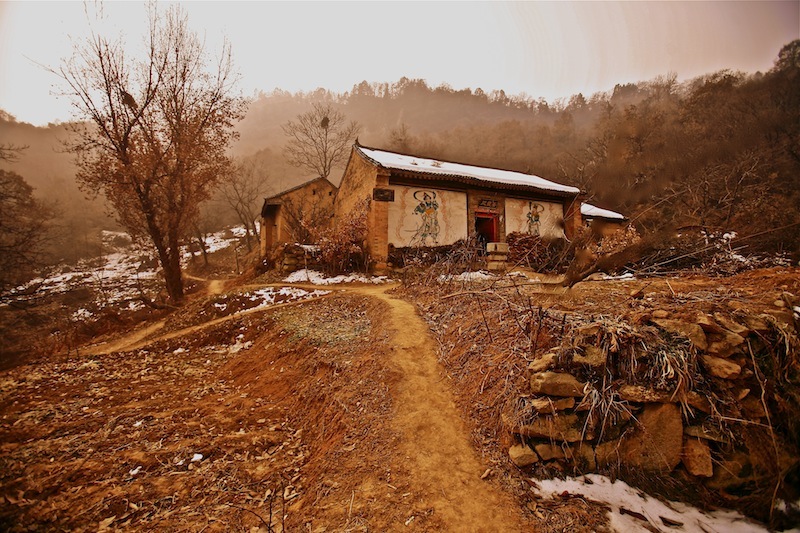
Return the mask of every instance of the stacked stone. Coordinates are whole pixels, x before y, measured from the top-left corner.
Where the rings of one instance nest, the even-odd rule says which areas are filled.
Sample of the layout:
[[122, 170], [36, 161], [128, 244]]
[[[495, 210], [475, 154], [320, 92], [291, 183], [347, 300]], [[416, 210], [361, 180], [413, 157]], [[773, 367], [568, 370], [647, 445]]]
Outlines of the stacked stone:
[[[615, 354], [612, 347], [606, 351], [594, 346], [574, 346], [567, 358], [564, 351], [547, 353], [530, 363], [528, 369], [530, 395], [520, 399], [523, 410], [503, 419], [515, 442], [509, 449], [509, 457], [519, 467], [556, 462], [584, 473], [625, 466], [648, 472], [669, 473], [682, 464], [686, 472], [710, 488], [721, 489], [743, 484], [768, 471], [775, 470], [775, 465], [758, 464], [759, 455], [734, 435], [720, 432], [719, 412], [732, 414], [747, 427], [768, 428], [768, 415], [762, 400], [761, 383], [753, 368], [754, 360], [750, 350], [768, 333], [773, 316], [740, 316], [738, 321], [718, 313], [711, 316], [700, 312], [693, 322], [672, 317], [668, 311], [658, 310], [643, 319], [661, 330], [691, 343], [691, 350], [696, 356], [700, 373], [692, 383], [704, 382], [704, 390], [714, 390], [716, 399], [725, 397], [725, 405], [714, 405], [707, 395], [690, 389], [675, 376], [667, 387], [626, 381], [621, 375], [603, 391], [599, 376], [607, 376], [606, 365]], [[593, 333], [604, 327], [601, 322], [578, 329], [576, 339], [597, 338]], [[777, 462], [780, 468], [787, 468], [796, 455], [781, 448]], [[773, 447], [773, 442], [756, 442], [752, 446]], [[765, 462], [776, 461], [774, 453]]]
[[288, 273], [301, 269], [306, 268], [314, 269], [319, 267], [319, 261], [315, 254], [311, 253], [305, 248], [299, 245], [287, 245], [279, 252], [276, 263], [278, 268], [281, 272]]
[[509, 247], [507, 243], [494, 242], [494, 243], [486, 243], [487, 259], [487, 270], [502, 272], [507, 269], [507, 262]]

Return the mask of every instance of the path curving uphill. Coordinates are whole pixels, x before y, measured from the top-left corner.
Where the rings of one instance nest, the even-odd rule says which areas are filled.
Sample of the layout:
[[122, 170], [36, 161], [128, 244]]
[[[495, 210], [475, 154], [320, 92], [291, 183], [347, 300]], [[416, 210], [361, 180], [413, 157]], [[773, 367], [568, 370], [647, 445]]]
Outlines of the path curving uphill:
[[412, 303], [386, 294], [390, 286], [352, 288], [355, 292], [383, 300], [390, 308], [388, 328], [393, 349], [391, 362], [401, 375], [395, 394], [396, 415], [392, 423], [395, 429], [402, 437], [399, 449], [406, 459], [416, 486], [423, 490], [423, 497], [442, 523], [447, 525], [447, 531], [470, 532], [513, 532], [526, 530], [517, 504], [505, 492], [490, 481], [480, 480], [486, 466], [481, 462], [470, 442], [469, 432], [454, 402], [452, 392], [438, 362], [434, 341], [430, 335], [427, 325], [418, 314]]

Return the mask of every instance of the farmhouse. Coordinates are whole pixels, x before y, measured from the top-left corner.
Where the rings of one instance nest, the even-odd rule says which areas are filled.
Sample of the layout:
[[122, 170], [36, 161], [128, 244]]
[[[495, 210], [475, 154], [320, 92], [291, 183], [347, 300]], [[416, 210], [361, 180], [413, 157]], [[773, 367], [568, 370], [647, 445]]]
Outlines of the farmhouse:
[[589, 226], [597, 237], [602, 237], [607, 236], [625, 228], [628, 220], [624, 215], [616, 212], [598, 207], [588, 203], [581, 203], [581, 213], [585, 225]]
[[321, 177], [306, 182], [271, 197], [265, 199], [261, 212], [260, 249], [260, 256], [265, 257], [276, 245], [296, 242], [307, 243], [310, 229], [316, 229], [330, 225], [337, 188], [328, 179]]
[[361, 200], [369, 198], [367, 249], [378, 271], [387, 267], [390, 248], [442, 246], [475, 236], [486, 242], [504, 242], [507, 234], [517, 232], [539, 235], [546, 239], [569, 239], [583, 222], [580, 207], [581, 191], [577, 188], [556, 183], [531, 174], [429, 159], [362, 146], [356, 142], [352, 149], [335, 201], [335, 220], [345, 218]]

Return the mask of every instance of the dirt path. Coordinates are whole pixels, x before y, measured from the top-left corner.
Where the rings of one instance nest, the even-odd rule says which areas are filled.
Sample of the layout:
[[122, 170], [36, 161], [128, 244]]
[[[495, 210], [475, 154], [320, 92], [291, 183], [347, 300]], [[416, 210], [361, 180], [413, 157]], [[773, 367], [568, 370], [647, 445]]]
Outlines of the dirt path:
[[[161, 320], [135, 331], [120, 338], [110, 342], [87, 347], [82, 351], [88, 355], [106, 355], [114, 352], [138, 349], [159, 341], [167, 340], [187, 335], [231, 320], [238, 319], [248, 314], [269, 311], [287, 306], [296, 305], [327, 296], [323, 295], [312, 298], [245, 310], [232, 314], [157, 336], [152, 336], [165, 326], [167, 320]], [[209, 295], [221, 293], [224, 285], [224, 280], [210, 280], [209, 289]], [[253, 285], [252, 287], [262, 288], [269, 285]], [[306, 287], [310, 289], [320, 289], [314, 285]], [[287, 286], [288, 284], [276, 285], [277, 286]], [[216, 292], [211, 293], [212, 287]]]
[[162, 329], [167, 321], [161, 320], [136, 330], [120, 338], [110, 342], [87, 347], [82, 351], [88, 355], [104, 355], [119, 351], [126, 351], [137, 347], [145, 339]]
[[525, 530], [518, 512], [519, 506], [490, 481], [480, 480], [487, 464], [482, 463], [471, 445], [469, 432], [454, 402], [452, 393], [438, 363], [434, 342], [429, 333], [428, 328], [411, 303], [387, 295], [388, 286], [354, 288], [355, 292], [381, 299], [390, 306], [389, 328], [393, 347], [393, 363], [402, 374], [396, 397], [397, 413], [393, 423], [394, 427], [403, 437], [400, 447], [414, 478], [414, 484], [423, 494], [426, 502], [449, 531], [478, 532], [508, 532]]
[[[487, 466], [480, 460], [470, 442], [470, 433], [453, 400], [452, 392], [438, 362], [434, 342], [429, 333], [427, 325], [417, 313], [413, 304], [386, 294], [394, 285], [377, 286], [339, 286], [332, 290], [352, 292], [385, 301], [389, 308], [387, 329], [392, 347], [390, 365], [396, 369], [401, 377], [395, 393], [394, 403], [398, 408], [391, 424], [400, 437], [399, 450], [412, 477], [410, 484], [425, 507], [432, 510], [437, 523], [445, 525], [448, 531], [481, 532], [513, 532], [525, 529], [518, 505], [492, 481], [480, 479]], [[204, 328], [237, 318], [250, 312], [271, 310], [287, 305], [299, 305], [305, 300], [239, 313], [161, 335], [152, 336], [165, 325], [163, 321], [148, 326], [110, 344], [93, 347], [90, 352], [98, 354], [138, 348], [157, 341], [187, 335]], [[222, 288], [212, 282], [208, 290]]]
[[226, 280], [216, 279], [208, 279], [196, 276], [187, 273], [183, 273], [185, 278], [197, 281], [204, 282], [208, 283], [206, 290], [206, 296], [214, 296], [220, 294], [224, 291]]

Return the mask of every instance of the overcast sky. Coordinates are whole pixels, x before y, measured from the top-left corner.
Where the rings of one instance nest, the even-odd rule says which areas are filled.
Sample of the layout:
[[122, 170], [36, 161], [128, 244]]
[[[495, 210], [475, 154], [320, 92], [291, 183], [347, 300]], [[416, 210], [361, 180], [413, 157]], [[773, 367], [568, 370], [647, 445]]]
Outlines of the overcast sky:
[[[581, 92], [585, 95], [611, 89], [617, 83], [636, 82], [675, 71], [680, 81], [725, 68], [750, 72], [769, 70], [781, 46], [800, 37], [800, 0], [781, 2], [764, 1], [752, 2], [398, 2], [185, 2], [192, 28], [204, 35], [208, 49], [215, 50], [225, 35], [231, 42], [245, 95], [279, 88], [291, 91], [307, 91], [322, 87], [342, 93], [361, 81], [393, 82], [403, 76], [425, 79], [432, 87], [446, 82], [454, 88], [504, 89], [508, 95], [522, 93], [551, 100]], [[39, 125], [70, 118], [69, 102], [56, 96], [58, 79], [36, 63], [55, 67], [70, 54], [71, 43], [86, 37], [90, 24], [101, 33], [116, 35], [122, 32], [135, 47], [141, 44], [147, 24], [145, 2], [0, 2], [0, 107], [21, 120]]]

